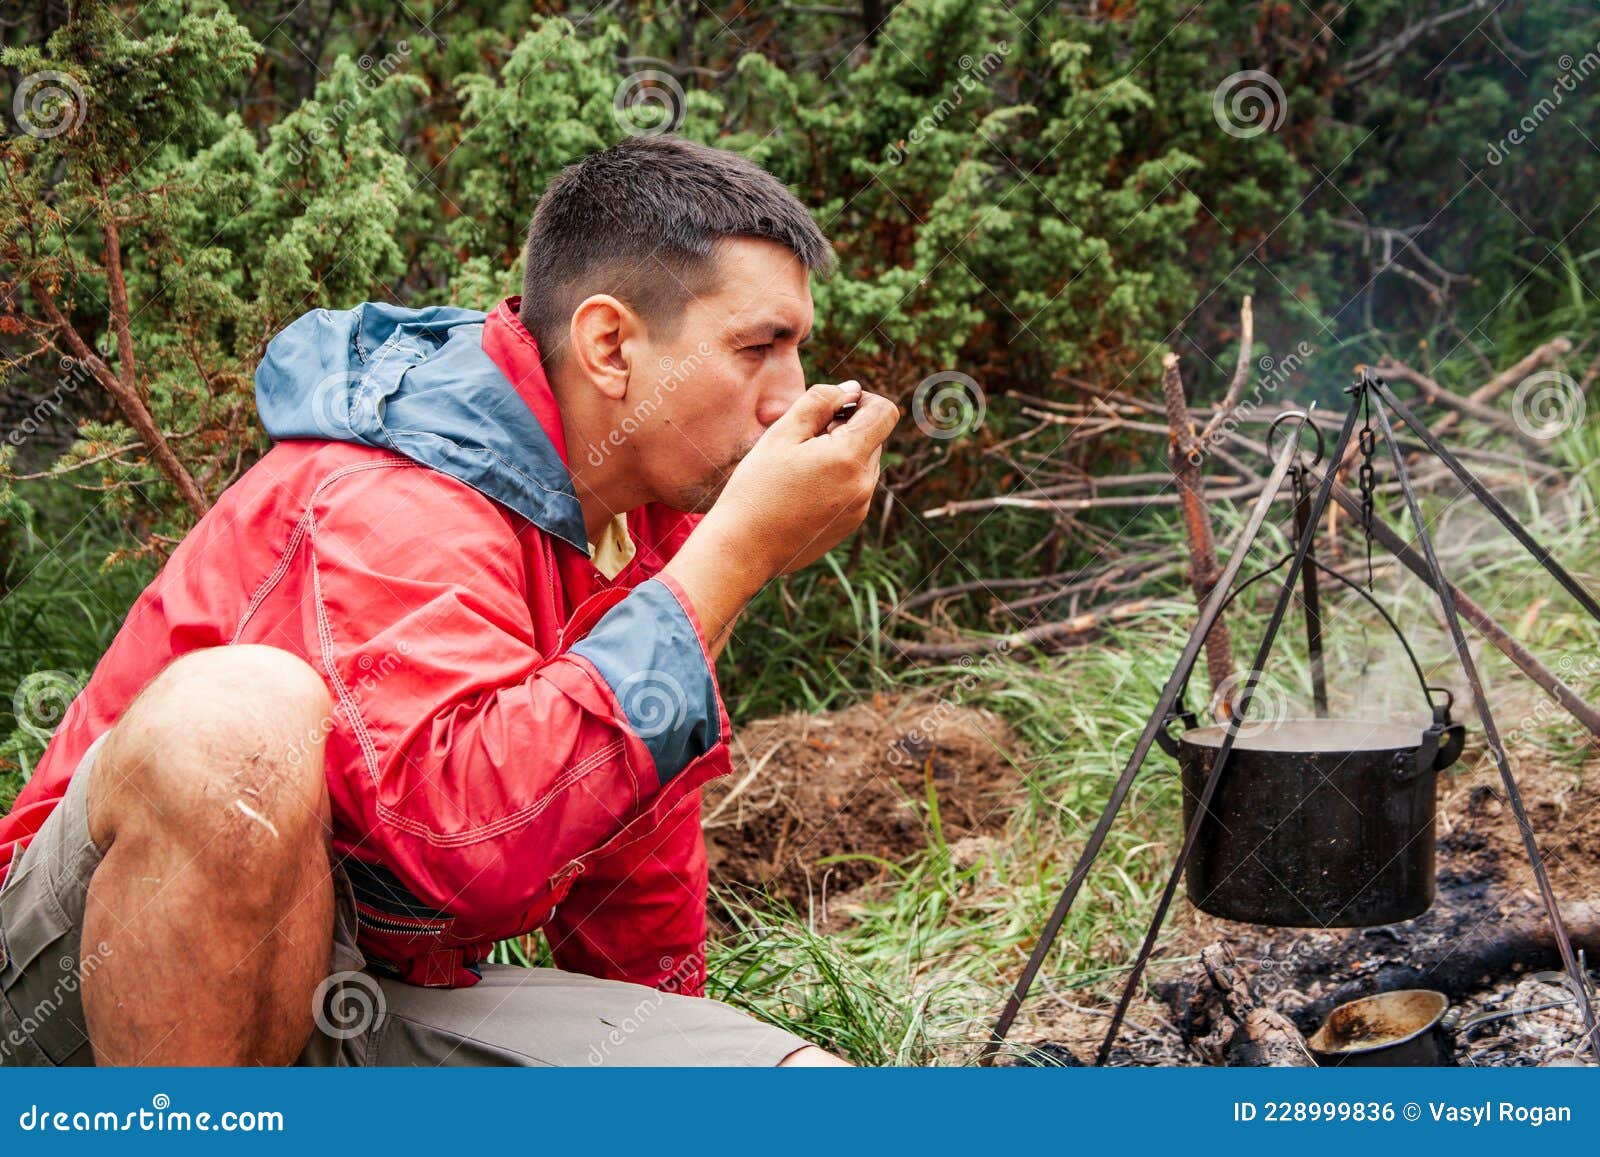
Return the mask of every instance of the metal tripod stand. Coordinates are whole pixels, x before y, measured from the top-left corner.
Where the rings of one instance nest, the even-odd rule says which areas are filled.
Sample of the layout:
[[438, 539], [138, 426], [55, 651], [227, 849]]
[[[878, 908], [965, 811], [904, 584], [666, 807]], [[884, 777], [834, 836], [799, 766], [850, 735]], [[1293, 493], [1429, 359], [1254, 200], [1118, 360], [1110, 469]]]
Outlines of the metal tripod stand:
[[[1349, 391], [1351, 402], [1328, 462], [1321, 471], [1321, 434], [1317, 458], [1305, 472], [1318, 481], [1314, 496], [1296, 502], [1296, 546], [1249, 671], [1263, 672], [1299, 581], [1305, 568], [1318, 529], [1336, 484], [1335, 477], [1364, 411], [1375, 415], [1404, 498], [1428, 572], [1427, 581], [1438, 596], [1456, 658], [1473, 695], [1485, 738], [1519, 828], [1572, 992], [1581, 1010], [1588, 1046], [1600, 1060], [1600, 1038], [1583, 973], [1574, 951], [1474, 660], [1465, 639], [1452, 588], [1443, 573], [1387, 410], [1391, 410], [1424, 445], [1598, 623], [1600, 604], [1377, 377], [1365, 371]], [[1277, 419], [1300, 418], [1300, 428], [1274, 456], [1273, 469], [1252, 508], [1239, 541], [1207, 599], [1156, 704], [978, 1061], [982, 1065], [992, 1064], [1051, 949], [1133, 783], [1187, 683], [1206, 636], [1222, 611], [1243, 563], [1300, 452], [1298, 436], [1310, 422], [1307, 414], [1290, 414]], [[1194, 848], [1254, 695], [1254, 682], [1245, 680], [1182, 843], [1094, 1064], [1106, 1064]], [[1306, 586], [1313, 678], [1319, 711], [1326, 700], [1322, 679], [1320, 618], [1313, 579]], [[1374, 447], [1370, 426], [1363, 431], [1362, 449], [1370, 455]]]

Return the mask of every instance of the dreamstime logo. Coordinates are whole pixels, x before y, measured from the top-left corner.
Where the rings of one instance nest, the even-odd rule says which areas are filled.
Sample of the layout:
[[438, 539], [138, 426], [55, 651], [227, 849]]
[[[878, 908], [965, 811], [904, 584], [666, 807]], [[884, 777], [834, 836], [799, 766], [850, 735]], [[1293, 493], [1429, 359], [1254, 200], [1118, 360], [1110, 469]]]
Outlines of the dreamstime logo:
[[359, 655], [353, 671], [342, 672], [343, 691], [329, 712], [320, 718], [316, 724], [301, 735], [286, 753], [286, 761], [293, 766], [297, 766], [322, 746], [326, 739], [341, 723], [347, 714], [357, 712], [364, 697], [388, 674], [400, 666], [404, 658], [410, 654], [410, 643], [400, 639], [393, 650], [375, 658], [370, 654]]
[[292, 129], [296, 134], [289, 146], [287, 154], [290, 163], [298, 166], [311, 156], [321, 142], [333, 137], [338, 131], [407, 60], [413, 48], [407, 40], [399, 40], [392, 51], [379, 58], [364, 53], [356, 62], [360, 71], [356, 91], [327, 107], [323, 116], [311, 126], [309, 131]]
[[940, 440], [949, 440], [969, 434], [981, 426], [986, 413], [986, 394], [972, 377], [958, 371], [943, 371], [924, 379], [915, 389], [912, 399], [912, 414], [917, 427], [928, 437]]
[[[1548, 698], [1540, 698], [1529, 713], [1521, 717], [1515, 726], [1501, 732], [1502, 749], [1508, 754], [1524, 742], [1555, 726], [1563, 726], [1569, 718], [1560, 706]], [[1600, 655], [1589, 654], [1577, 659], [1570, 653], [1562, 653], [1555, 664], [1556, 672], [1561, 682], [1573, 687], [1591, 681], [1600, 671]]]
[[354, 422], [359, 413], [359, 384], [363, 376], [362, 372], [338, 371], [323, 378], [314, 385], [308, 399], [308, 414], [315, 432], [322, 437], [341, 442], [355, 437]]
[[[675, 131], [682, 123], [686, 109], [686, 97], [681, 84], [671, 74], [656, 70], [646, 70], [629, 75], [620, 83], [614, 95], [613, 108], [617, 124], [630, 136], [655, 136]], [[650, 111], [642, 123], [635, 111], [642, 108]]]
[[1524, 978], [1513, 991], [1509, 999], [1514, 1009], [1505, 1019], [1502, 1034], [1524, 1039], [1525, 1044], [1548, 1049], [1573, 1044], [1582, 1040], [1584, 1029], [1581, 1002], [1590, 999], [1587, 993], [1575, 995], [1577, 988], [1571, 977], [1558, 970], [1536, 972]]
[[674, 393], [685, 380], [696, 371], [712, 352], [709, 342], [701, 341], [692, 355], [677, 361], [668, 357], [662, 357], [658, 364], [661, 375], [657, 380], [652, 395], [638, 401], [631, 412], [612, 428], [600, 443], [590, 443], [586, 457], [592, 466], [600, 467], [613, 450], [619, 448], [649, 420], [660, 407], [665, 396]]
[[[1291, 717], [1290, 697], [1282, 684], [1276, 677], [1264, 672], [1251, 671], [1229, 676], [1218, 685], [1211, 699], [1211, 712], [1220, 724], [1239, 713], [1240, 707], [1248, 696], [1248, 703], [1238, 733], [1242, 739], [1274, 729]], [[1224, 716], [1219, 709], [1225, 702], [1229, 708]]]
[[19, 446], [40, 430], [46, 428], [62, 408], [68, 396], [75, 395], [80, 386], [93, 376], [85, 362], [69, 356], [63, 356], [59, 363], [60, 374], [55, 389], [49, 394], [39, 399], [18, 425], [9, 432], [6, 439], [12, 446]]
[[[49, 1019], [67, 1005], [70, 997], [79, 991], [84, 981], [95, 973], [113, 952], [112, 946], [103, 940], [94, 945], [94, 950], [75, 959], [70, 953], [59, 956], [56, 965], [59, 977], [49, 993], [26, 1010], [20, 1007], [16, 1010], [18, 1017], [14, 1027], [0, 1041], [0, 1060], [22, 1051], [26, 1042], [36, 1035]], [[0, 965], [5, 964], [5, 955], [0, 951]]]
[[1262, 356], [1257, 363], [1259, 374], [1258, 383], [1248, 398], [1241, 401], [1212, 428], [1208, 425], [1203, 443], [1197, 444], [1188, 455], [1192, 465], [1200, 465], [1204, 455], [1260, 408], [1268, 395], [1273, 395], [1305, 367], [1306, 362], [1316, 355], [1316, 348], [1302, 339], [1295, 348], [1282, 358], [1275, 358], [1270, 353]]
[[956, 662], [963, 672], [938, 698], [937, 703], [917, 719], [910, 728], [888, 745], [885, 758], [891, 766], [898, 768], [918, 764], [925, 756], [921, 755], [935, 740], [945, 721], [956, 712], [982, 679], [999, 676], [1014, 645], [1008, 638], [999, 638], [992, 649], [976, 660], [970, 655], [963, 655]]
[[1541, 440], [1552, 439], [1582, 423], [1586, 412], [1586, 401], [1578, 383], [1565, 373], [1551, 370], [1532, 374], [1519, 384], [1513, 396], [1513, 418], [1518, 428], [1529, 437]]
[[63, 718], [67, 710], [82, 688], [82, 683], [68, 672], [56, 670], [36, 671], [24, 677], [18, 685], [13, 698], [13, 710], [18, 726], [37, 740], [48, 741]]
[[648, 740], [680, 726], [686, 717], [688, 705], [687, 695], [681, 684], [671, 675], [663, 671], [651, 669], [632, 673], [624, 678], [616, 690], [617, 699], [640, 738]]
[[328, 976], [318, 986], [313, 996], [313, 1016], [317, 1028], [329, 1037], [340, 1040], [351, 1039], [370, 1029], [386, 1012], [386, 1001], [380, 984], [376, 978], [363, 971], [341, 971]]
[[1499, 141], [1489, 143], [1485, 155], [1485, 162], [1492, 167], [1497, 167], [1509, 157], [1516, 147], [1528, 142], [1539, 129], [1572, 94], [1593, 75], [1600, 72], [1600, 43], [1576, 60], [1571, 54], [1562, 54], [1556, 62], [1561, 71], [1552, 86], [1549, 95], [1537, 101]]
[[996, 42], [996, 50], [988, 52], [977, 61], [969, 54], [962, 55], [957, 62], [962, 74], [952, 85], [949, 93], [912, 127], [905, 139], [889, 146], [883, 157], [891, 165], [901, 164], [910, 150], [919, 145], [931, 134], [964, 102], [966, 95], [982, 85], [1002, 64], [1012, 45], [1003, 39]]
[[658, 967], [664, 977], [634, 1007], [629, 1013], [615, 1021], [601, 1021], [612, 1029], [602, 1040], [592, 1045], [588, 1057], [590, 1066], [603, 1065], [615, 1049], [624, 1045], [669, 998], [689, 984], [698, 982], [705, 965], [704, 958], [698, 953], [691, 953], [679, 960], [667, 955], [658, 959]]
[[1212, 94], [1212, 111], [1216, 122], [1227, 134], [1242, 139], [1250, 139], [1279, 128], [1285, 121], [1288, 109], [1285, 93], [1274, 77], [1260, 70], [1245, 70], [1233, 74], [1224, 80]]
[[82, 122], [87, 110], [87, 101], [81, 85], [73, 76], [61, 71], [47, 70], [28, 75], [18, 84], [13, 101], [13, 114], [19, 126], [26, 134], [45, 139], [52, 138], [75, 129]]
[[1319, 950], [1306, 941], [1291, 941], [1282, 951], [1282, 955], [1273, 956], [1270, 949], [1253, 961], [1257, 971], [1264, 975], [1276, 971], [1286, 975], [1293, 975], [1305, 961], [1314, 961], [1319, 955]]

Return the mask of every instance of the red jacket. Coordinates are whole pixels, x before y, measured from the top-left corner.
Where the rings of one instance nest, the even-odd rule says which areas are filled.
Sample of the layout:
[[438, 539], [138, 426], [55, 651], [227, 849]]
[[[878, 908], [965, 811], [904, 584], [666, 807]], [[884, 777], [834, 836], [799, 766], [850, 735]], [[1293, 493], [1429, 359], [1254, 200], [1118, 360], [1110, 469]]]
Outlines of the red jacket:
[[652, 504], [627, 515], [637, 554], [612, 582], [589, 559], [557, 411], [534, 344], [510, 300], [486, 315], [457, 309], [401, 310], [380, 304], [308, 314], [273, 341], [257, 378], [258, 409], [278, 444], [218, 500], [142, 594], [0, 828], [0, 868], [4, 868], [53, 808], [86, 747], [115, 721], [136, 692], [177, 654], [234, 642], [269, 644], [302, 657], [325, 678], [336, 706], [322, 730], [335, 839], [357, 893], [361, 945], [373, 967], [428, 986], [469, 986], [494, 942], [544, 927], [561, 968], [695, 994], [704, 991], [706, 856], [699, 821], [699, 785], [729, 770], [728, 725], [700, 624], [682, 590], [658, 574], [697, 520]]

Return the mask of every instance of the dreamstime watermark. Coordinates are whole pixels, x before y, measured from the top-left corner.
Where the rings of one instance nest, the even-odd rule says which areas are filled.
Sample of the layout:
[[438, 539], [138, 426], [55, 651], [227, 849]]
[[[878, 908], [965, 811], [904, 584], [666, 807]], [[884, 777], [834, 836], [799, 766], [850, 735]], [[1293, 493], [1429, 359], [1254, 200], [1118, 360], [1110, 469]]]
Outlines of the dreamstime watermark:
[[72, 673], [56, 670], [31, 672], [20, 681], [13, 695], [12, 707], [17, 726], [36, 740], [47, 743], [84, 685]]
[[[686, 112], [686, 95], [680, 83], [672, 74], [656, 70], [645, 70], [628, 75], [621, 81], [613, 96], [613, 115], [618, 126], [630, 136], [656, 136], [676, 131], [683, 122]], [[648, 114], [642, 122], [637, 113], [644, 109]]]
[[642, 997], [634, 1007], [615, 1024], [601, 1020], [612, 1030], [598, 1042], [592, 1045], [587, 1058], [591, 1066], [602, 1066], [615, 1050], [626, 1044], [666, 1002], [673, 990], [680, 990], [690, 982], [697, 981], [705, 966], [704, 958], [698, 953], [691, 953], [678, 960], [670, 956], [662, 956], [658, 962], [658, 969], [665, 974], [660, 984], [647, 995]]
[[405, 64], [412, 52], [412, 47], [406, 39], [396, 42], [395, 49], [381, 57], [363, 54], [356, 61], [361, 73], [356, 93], [342, 98], [306, 131], [301, 131], [289, 147], [288, 157], [292, 165], [301, 165], [322, 142], [334, 136], [345, 122], [370, 99], [371, 95]]
[[307, 399], [307, 413], [316, 435], [336, 440], [348, 439], [354, 432], [352, 418], [355, 404], [353, 400], [363, 372], [342, 370], [326, 376], [318, 381], [312, 388]]
[[915, 424], [926, 436], [939, 440], [948, 440], [964, 436], [977, 430], [983, 423], [987, 408], [985, 392], [971, 376], [958, 371], [942, 371], [926, 378], [917, 385], [912, 397], [911, 409]]
[[1531, 1046], [1546, 1050], [1575, 1045], [1583, 1040], [1585, 1024], [1581, 1009], [1584, 1003], [1592, 1003], [1590, 991], [1580, 991], [1575, 981], [1561, 970], [1548, 970], [1524, 977], [1508, 997], [1512, 1007], [1503, 1018], [1501, 1034], [1523, 1039], [1523, 1047]]
[[363, 697], [377, 686], [382, 679], [400, 666], [411, 649], [407, 641], [399, 640], [393, 649], [376, 658], [369, 654], [362, 654], [357, 658], [353, 675], [342, 679], [344, 693], [337, 696], [331, 709], [295, 742], [284, 755], [290, 766], [296, 766], [322, 745], [345, 717], [358, 714]]
[[889, 146], [883, 158], [891, 165], [900, 165], [914, 146], [918, 146], [964, 103], [967, 95], [984, 84], [994, 72], [998, 70], [1011, 50], [1010, 42], [1003, 39], [995, 42], [995, 48], [976, 60], [969, 54], [963, 54], [957, 61], [961, 73], [947, 94], [924, 116], [914, 125], [903, 140]]
[[1525, 435], [1538, 440], [1553, 439], [1583, 423], [1586, 412], [1586, 400], [1579, 383], [1568, 374], [1551, 370], [1534, 373], [1520, 383], [1513, 394], [1512, 411], [1515, 424]]
[[1270, 73], [1252, 69], [1234, 73], [1225, 79], [1214, 92], [1212, 98], [1212, 112], [1217, 124], [1229, 135], [1242, 139], [1250, 139], [1280, 128], [1287, 118], [1288, 104], [1284, 89]]
[[[17, 1022], [0, 1041], [0, 1058], [22, 1050], [32, 1042], [41, 1028], [78, 992], [86, 978], [93, 975], [115, 951], [106, 941], [100, 941], [94, 947], [94, 951], [75, 959], [71, 954], [61, 956], [57, 962], [61, 977], [52, 987], [51, 992], [27, 1010], [17, 1009]], [[0, 955], [0, 965], [5, 959]]]
[[693, 354], [679, 361], [663, 357], [659, 363], [661, 373], [650, 396], [638, 401], [629, 415], [625, 416], [599, 443], [590, 443], [587, 448], [587, 458], [590, 466], [599, 467], [616, 450], [621, 448], [659, 409], [665, 396], [674, 393], [689, 376], [694, 373], [712, 352], [709, 342], [701, 341]]
[[49, 424], [70, 397], [75, 395], [83, 384], [94, 376], [85, 363], [71, 356], [63, 356], [58, 363], [59, 373], [54, 389], [37, 401], [16, 426], [7, 433], [6, 440], [12, 447], [18, 447]]
[[24, 76], [14, 92], [13, 115], [19, 127], [27, 134], [36, 138], [49, 139], [72, 131], [82, 123], [87, 111], [87, 101], [81, 84], [70, 74], [55, 70], [45, 70]]
[[960, 709], [967, 698], [985, 677], [999, 677], [1014, 645], [1009, 639], [1001, 638], [978, 659], [965, 654], [956, 661], [962, 672], [932, 706], [914, 721], [911, 727], [889, 744], [885, 760], [892, 766], [898, 768], [920, 763], [946, 721]]
[[170, 1095], [159, 1092], [152, 1097], [150, 1106], [122, 1113], [101, 1109], [93, 1111], [53, 1110], [33, 1103], [19, 1114], [18, 1127], [25, 1132], [84, 1133], [89, 1132], [282, 1132], [286, 1129], [282, 1111], [226, 1110], [219, 1113], [172, 1110]]
[[1262, 356], [1256, 364], [1260, 372], [1251, 394], [1236, 404], [1232, 410], [1219, 421], [1214, 429], [1209, 429], [1203, 441], [1192, 448], [1188, 455], [1190, 464], [1198, 466], [1210, 448], [1250, 418], [1262, 405], [1268, 397], [1276, 394], [1278, 390], [1304, 368], [1308, 360], [1315, 356], [1316, 348], [1309, 342], [1302, 340], [1290, 353], [1281, 358], [1275, 358], [1270, 354]]
[[1549, 95], [1541, 99], [1498, 141], [1488, 143], [1484, 161], [1492, 167], [1497, 167], [1507, 159], [1515, 148], [1529, 141], [1542, 125], [1567, 98], [1600, 69], [1600, 43], [1577, 60], [1570, 54], [1564, 54], [1556, 60], [1561, 72], [1553, 84]]
[[375, 1026], [386, 1012], [386, 1000], [379, 980], [367, 972], [356, 970], [333, 973], [320, 982], [313, 995], [312, 1004], [314, 1023], [321, 1032], [334, 1039], [347, 1040], [358, 1036]]
[[[1209, 709], [1214, 719], [1223, 725], [1239, 713], [1242, 705], [1244, 717], [1238, 728], [1238, 737], [1245, 738], [1272, 731], [1293, 717], [1291, 697], [1281, 680], [1269, 672], [1248, 671], [1229, 675], [1217, 685], [1210, 700]], [[1225, 703], [1228, 710], [1224, 713], [1220, 710]]]
[[[1257, 971], [1264, 975], [1276, 972], [1291, 976], [1308, 963], [1313, 965], [1325, 959], [1325, 950], [1305, 939], [1296, 939], [1284, 944], [1274, 945], [1268, 942], [1265, 953], [1251, 961]], [[1275, 948], [1279, 954], [1273, 955]]]
[[682, 727], [688, 712], [688, 696], [682, 684], [668, 672], [656, 669], [648, 669], [629, 673], [615, 689], [616, 699], [639, 737], [648, 740]]
[[[1569, 722], [1570, 718], [1562, 704], [1548, 698], [1540, 698], [1532, 709], [1519, 718], [1515, 725], [1499, 733], [1503, 752], [1509, 756], [1510, 750], [1521, 742], [1549, 729], [1555, 724]], [[1570, 654], [1561, 654], [1555, 662], [1555, 673], [1562, 683], [1570, 687], [1576, 686], [1579, 694], [1584, 694], [1585, 685], [1600, 677], [1600, 654], [1592, 654], [1577, 658]]]

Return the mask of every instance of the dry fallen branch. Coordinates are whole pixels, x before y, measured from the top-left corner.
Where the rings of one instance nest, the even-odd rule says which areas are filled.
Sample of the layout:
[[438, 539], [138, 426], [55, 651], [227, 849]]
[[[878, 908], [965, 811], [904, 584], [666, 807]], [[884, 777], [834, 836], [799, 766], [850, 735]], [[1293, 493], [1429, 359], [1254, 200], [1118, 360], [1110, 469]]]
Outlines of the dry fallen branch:
[[1559, 359], [1572, 351], [1572, 344], [1568, 339], [1559, 337], [1541, 345], [1525, 357], [1467, 396], [1470, 401], [1480, 404], [1490, 403], [1507, 390], [1515, 386], [1528, 376]]
[[1454, 410], [1510, 435], [1531, 446], [1539, 447], [1538, 441], [1520, 429], [1511, 417], [1487, 405], [1453, 393], [1428, 376], [1392, 358], [1386, 357], [1377, 362], [1375, 369], [1387, 379], [1405, 381], [1417, 386], [1427, 401]]
[[1157, 579], [1181, 572], [1183, 568], [1181, 562], [1156, 559], [1115, 568], [1093, 579], [1058, 587], [1050, 591], [1003, 603], [990, 609], [990, 618], [1006, 615], [1014, 615], [1034, 607], [1055, 602], [1065, 598], [1073, 599], [1072, 613], [1077, 613], [1076, 599], [1084, 594], [1099, 597], [1111, 594], [1119, 594], [1149, 586]]
[[[1068, 515], [1096, 509], [1137, 508], [1181, 505], [1183, 497], [1176, 493], [1104, 496], [1079, 499], [1040, 497], [1032, 491], [1021, 494], [953, 502], [922, 512], [922, 518], [931, 519], [971, 512], [1007, 508], [1047, 511]], [[1258, 480], [1216, 491], [1209, 496], [1214, 499], [1246, 500], [1260, 493], [1263, 483]]]
[[1169, 600], [1140, 599], [1083, 612], [1068, 619], [1044, 624], [1002, 636], [972, 637], [951, 643], [911, 643], [889, 639], [904, 657], [916, 659], [954, 659], [988, 650], [1006, 652], [1017, 648], [1034, 647], [1088, 634], [1107, 625], [1139, 617], [1152, 611], [1168, 609], [1176, 605]]
[[[1170, 434], [1169, 466], [1177, 488], [1190, 555], [1190, 579], [1197, 606], [1204, 606], [1220, 573], [1202, 474], [1203, 444], [1196, 436], [1184, 392], [1177, 356], [1169, 352], [1163, 359], [1162, 388]], [[1225, 622], [1219, 618], [1205, 639], [1208, 681], [1214, 694], [1231, 683], [1234, 673], [1231, 635]], [[1234, 384], [1248, 376], [1248, 361], [1242, 361]], [[1232, 407], [1226, 399], [1219, 414]], [[1244, 313], [1248, 317], [1248, 301]]]
[[1245, 1067], [1307, 1067], [1315, 1065], [1301, 1032], [1285, 1015], [1263, 1005], [1252, 990], [1248, 979], [1226, 942], [1217, 942], [1201, 950], [1201, 962], [1210, 984], [1196, 990], [1184, 1021], [1191, 1026], [1203, 1024], [1209, 1031], [1191, 1042], [1204, 1059], [1211, 1063]]
[[[1510, 367], [1494, 375], [1483, 385], [1467, 396], [1469, 401], [1483, 406], [1491, 403], [1507, 390], [1517, 386], [1529, 376], [1572, 352], [1572, 343], [1565, 338], [1558, 337], [1541, 345]], [[1452, 428], [1460, 416], [1453, 413], [1443, 417], [1433, 428], [1435, 433], [1442, 433]], [[1580, 386], [1580, 393], [1586, 387]]]

